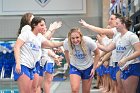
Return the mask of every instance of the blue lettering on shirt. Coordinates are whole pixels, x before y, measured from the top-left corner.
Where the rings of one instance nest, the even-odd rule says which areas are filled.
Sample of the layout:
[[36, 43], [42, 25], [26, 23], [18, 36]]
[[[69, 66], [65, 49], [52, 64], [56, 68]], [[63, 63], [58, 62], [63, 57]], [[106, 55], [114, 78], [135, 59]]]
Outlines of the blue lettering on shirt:
[[116, 52], [119, 53], [124, 53], [124, 52], [126, 49], [126, 47], [124, 46], [118, 45], [116, 48]]
[[83, 53], [78, 50], [75, 51], [76, 54], [73, 56], [77, 56], [75, 57], [79, 59], [84, 59], [85, 57]]
[[32, 43], [30, 43], [30, 48], [31, 46], [32, 50], [39, 51], [41, 47]]

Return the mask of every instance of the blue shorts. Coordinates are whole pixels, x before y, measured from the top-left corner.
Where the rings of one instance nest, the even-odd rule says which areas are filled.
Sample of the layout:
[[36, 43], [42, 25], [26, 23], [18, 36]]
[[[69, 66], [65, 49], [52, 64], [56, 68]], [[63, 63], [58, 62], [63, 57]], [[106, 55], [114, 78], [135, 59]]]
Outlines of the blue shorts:
[[109, 66], [109, 71], [110, 77], [113, 72], [113, 66]]
[[115, 81], [116, 79], [116, 75], [119, 70], [120, 70], [119, 66], [116, 65], [116, 66], [110, 69], [113, 71], [110, 71], [110, 75], [111, 79]]
[[32, 81], [34, 77], [33, 73], [33, 69], [28, 68], [27, 66], [21, 65], [21, 73], [19, 75], [15, 70], [15, 66], [16, 66], [15, 64], [13, 68], [14, 80], [17, 81], [20, 76], [24, 74], [28, 76]]
[[106, 67], [105, 66], [105, 70], [104, 74], [109, 74], [110, 72], [110, 66]]
[[140, 76], [140, 63], [136, 63], [134, 64], [130, 64], [127, 69], [128, 70], [123, 70], [121, 73], [121, 79], [122, 79], [126, 80], [128, 77], [133, 75], [134, 76]]
[[92, 69], [93, 69], [93, 65], [88, 68], [84, 70], [79, 70], [75, 67], [71, 65], [70, 66], [69, 74], [76, 74], [80, 76], [82, 80], [83, 79], [87, 79], [91, 78], [90, 74]]
[[40, 69], [39, 76], [42, 76], [43, 78], [44, 72], [44, 68], [40, 66]]
[[51, 74], [54, 73], [54, 63], [46, 63], [44, 66], [44, 72], [47, 72]]
[[106, 66], [102, 65], [100, 66], [96, 69], [96, 73], [97, 71], [98, 76], [103, 76], [105, 72], [105, 67]]
[[34, 75], [36, 72], [39, 76], [43, 76], [44, 70], [43, 72], [43, 67], [40, 66], [40, 62], [38, 62], [40, 61], [36, 62], [35, 68], [33, 70]]

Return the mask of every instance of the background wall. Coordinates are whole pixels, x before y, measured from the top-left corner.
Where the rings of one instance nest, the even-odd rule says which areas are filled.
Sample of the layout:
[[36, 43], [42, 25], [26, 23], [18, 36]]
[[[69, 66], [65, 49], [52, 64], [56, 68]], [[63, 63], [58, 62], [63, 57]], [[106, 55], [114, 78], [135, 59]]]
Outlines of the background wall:
[[[43, 14], [44, 15], [40, 14], [36, 15], [37, 16], [41, 16], [45, 18], [46, 18], [47, 27], [49, 27], [49, 24], [55, 21], [62, 21], [63, 23], [62, 27], [58, 29], [58, 30], [54, 35], [54, 37], [66, 37], [67, 35], [67, 34], [72, 27], [80, 27], [84, 35], [86, 35], [92, 36], [97, 35], [87, 29], [81, 27], [79, 23], [77, 22], [81, 19], [83, 19], [87, 22], [96, 26], [102, 27], [102, 0], [86, 0], [86, 14], [45, 14], [47, 15]], [[0, 18], [0, 40], [11, 40], [16, 38], [16, 34], [19, 27], [20, 19], [21, 19], [21, 15], [5, 15], [7, 16], [1, 15]], [[72, 8], [72, 5], [71, 6]]]

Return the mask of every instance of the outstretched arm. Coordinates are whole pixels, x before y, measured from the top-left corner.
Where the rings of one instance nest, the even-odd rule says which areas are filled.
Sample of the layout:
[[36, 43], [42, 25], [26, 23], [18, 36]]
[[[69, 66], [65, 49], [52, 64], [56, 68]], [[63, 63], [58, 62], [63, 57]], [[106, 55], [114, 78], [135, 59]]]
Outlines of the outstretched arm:
[[61, 62], [59, 61], [62, 61], [63, 58], [55, 54], [53, 50], [48, 49], [48, 55], [53, 58], [55, 63], [59, 66], [61, 66]]
[[102, 28], [91, 25], [87, 23], [83, 20], [82, 19], [78, 22], [84, 27], [90, 29], [90, 30], [99, 34], [105, 34], [111, 36], [115, 35], [113, 34], [115, 33], [111, 30], [113, 29], [110, 29]]
[[95, 48], [97, 49], [93, 51], [95, 55], [93, 58], [94, 58], [93, 69], [91, 71], [90, 76], [93, 77], [95, 73], [96, 68], [97, 70], [97, 65], [100, 59], [100, 53], [98, 48]]
[[45, 34], [44, 36], [48, 39], [50, 40], [51, 39], [53, 34], [54, 34], [56, 30], [62, 26], [62, 22], [60, 20], [59, 22], [55, 21], [56, 22], [51, 23], [48, 30]]
[[46, 39], [42, 44], [42, 46], [40, 47], [45, 48], [54, 48], [58, 47], [63, 46], [63, 41], [58, 42], [57, 40], [57, 42], [48, 40]]
[[101, 44], [97, 42], [97, 45], [100, 50], [107, 52], [109, 52], [115, 49], [115, 45], [112, 41], [108, 46], [101, 45]]
[[69, 52], [70, 51], [66, 50], [64, 52], [66, 60], [67, 63], [70, 64]]
[[110, 58], [112, 54], [112, 51], [109, 52], [105, 55], [103, 56], [102, 61], [103, 62], [108, 61]]

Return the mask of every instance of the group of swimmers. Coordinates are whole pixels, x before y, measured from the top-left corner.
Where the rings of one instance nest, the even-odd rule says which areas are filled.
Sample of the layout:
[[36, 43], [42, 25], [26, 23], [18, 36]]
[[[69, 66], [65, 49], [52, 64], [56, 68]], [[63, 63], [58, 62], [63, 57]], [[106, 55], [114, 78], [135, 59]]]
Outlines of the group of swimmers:
[[[47, 29], [46, 24], [44, 18], [35, 16], [31, 13], [27, 13], [22, 16], [19, 30], [19, 34], [14, 47], [14, 53], [16, 62], [14, 68], [14, 79], [18, 82], [18, 86], [20, 93], [41, 93], [42, 80], [44, 80], [44, 93], [50, 93], [50, 83], [45, 83], [47, 80], [52, 81], [52, 75], [53, 71], [54, 63], [50, 62], [48, 57], [45, 56], [50, 56], [56, 64], [61, 66], [60, 62], [62, 58], [51, 51], [50, 49], [57, 47], [63, 46], [64, 50], [64, 54], [67, 62], [69, 65], [69, 73], [71, 89], [71, 93], [79, 93], [81, 81], [82, 81], [82, 93], [90, 93], [90, 90], [93, 78], [96, 72], [98, 76], [102, 78], [102, 80], [100, 84], [103, 88], [104, 92], [117, 93], [136, 93], [138, 83], [140, 74], [140, 62], [138, 58], [140, 55], [140, 45], [138, 36], [129, 30], [129, 28], [131, 25], [131, 21], [128, 17], [123, 17], [119, 14], [112, 14], [109, 19], [107, 28], [102, 28], [91, 25], [87, 23], [81, 19], [79, 22], [82, 26], [94, 32], [98, 33], [97, 38], [97, 42], [91, 38], [87, 36], [83, 36], [79, 28], [75, 27], [71, 29], [68, 33], [67, 38], [63, 41], [58, 42], [50, 41], [50, 39], [57, 29], [61, 27], [62, 23], [60, 22], [55, 22], [50, 25], [49, 29]], [[46, 76], [44, 79], [44, 73], [46, 73], [45, 76]]]

